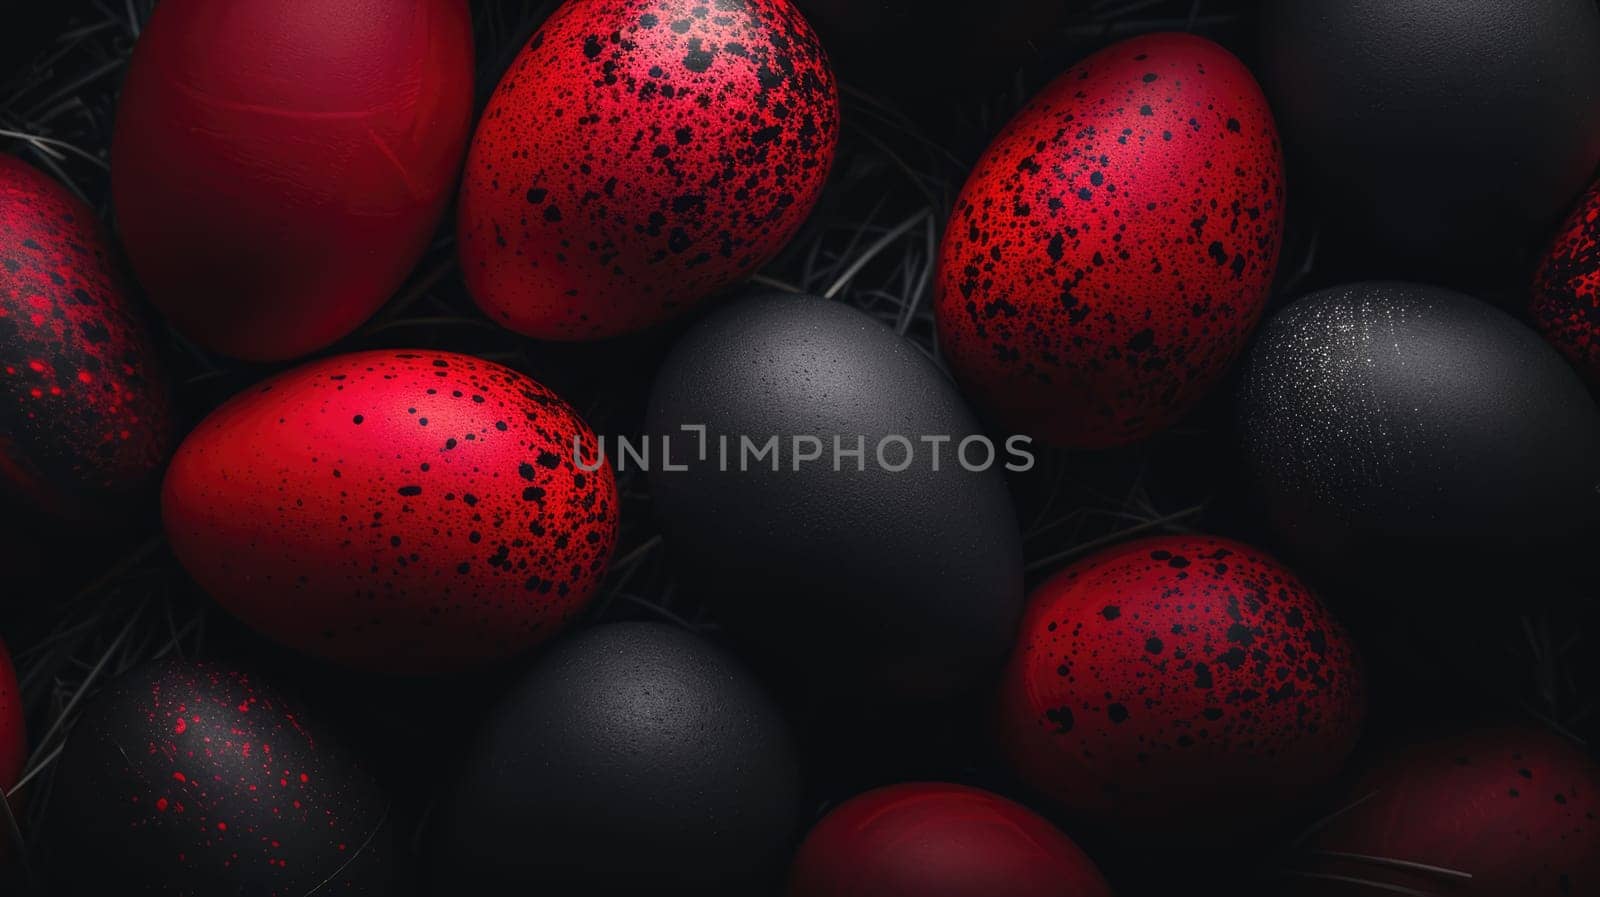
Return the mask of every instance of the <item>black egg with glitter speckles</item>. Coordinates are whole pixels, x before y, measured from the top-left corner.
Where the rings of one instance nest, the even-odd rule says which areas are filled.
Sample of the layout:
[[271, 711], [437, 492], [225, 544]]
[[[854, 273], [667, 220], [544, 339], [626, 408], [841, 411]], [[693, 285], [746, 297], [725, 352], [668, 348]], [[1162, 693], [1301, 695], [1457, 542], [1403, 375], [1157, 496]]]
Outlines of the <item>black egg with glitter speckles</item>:
[[760, 687], [732, 658], [686, 630], [657, 623], [620, 623], [591, 628], [557, 645], [500, 700], [469, 751], [454, 789], [441, 805], [433, 893], [444, 897], [462, 894], [537, 894], [555, 897], [604, 897], [608, 895], [757, 893], [752, 884], [781, 859], [799, 817], [798, 759], [785, 720]]
[[[985, 435], [954, 387], [916, 347], [858, 309], [812, 297], [772, 294], [739, 301], [703, 321], [680, 340], [656, 377], [646, 425], [658, 452], [664, 438], [680, 471], [654, 465], [650, 478], [656, 507], [685, 587], [710, 598], [753, 653], [777, 662], [807, 686], [877, 702], [926, 705], [990, 685], [1010, 648], [1022, 607], [1021, 542], [1002, 467], [1025, 464], [1028, 446]], [[704, 427], [706, 451], [700, 455], [700, 437], [693, 427]]]
[[1276, 535], [1299, 555], [1333, 572], [1375, 569], [1396, 572], [1457, 567], [1479, 572], [1565, 544], [1600, 509], [1600, 413], [1577, 375], [1535, 332], [1484, 302], [1438, 287], [1374, 281], [1329, 289], [1295, 301], [1265, 325], [1248, 361], [1238, 401], [1238, 422], [1246, 461]]
[[357, 758], [297, 706], [255, 675], [222, 665], [173, 658], [149, 663], [116, 680], [87, 706], [72, 730], [56, 770], [42, 844], [52, 894], [160, 895], [164, 897], [296, 897], [313, 894], [335, 897], [386, 897], [397, 887], [388, 800]]

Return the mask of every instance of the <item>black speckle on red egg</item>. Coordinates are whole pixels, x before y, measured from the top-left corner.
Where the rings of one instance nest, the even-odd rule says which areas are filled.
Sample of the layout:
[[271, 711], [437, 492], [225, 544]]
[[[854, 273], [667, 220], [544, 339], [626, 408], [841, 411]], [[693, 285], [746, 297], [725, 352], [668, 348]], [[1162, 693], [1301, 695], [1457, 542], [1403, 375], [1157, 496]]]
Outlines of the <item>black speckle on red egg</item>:
[[377, 351], [340, 356], [302, 366], [243, 393], [212, 414], [179, 447], [164, 483], [163, 517], [174, 552], [195, 580], [225, 607], [261, 632], [295, 648], [364, 667], [413, 671], [456, 668], [497, 659], [539, 643], [559, 630], [597, 592], [617, 537], [617, 492], [610, 466], [596, 458], [596, 436], [563, 400], [523, 374], [470, 356], [428, 351]]
[[506, 73], [489, 102], [470, 152], [463, 183], [459, 230], [464, 275], [476, 300], [497, 322], [541, 339], [588, 339], [634, 331], [672, 316], [756, 270], [791, 238], [812, 210], [831, 166], [839, 125], [837, 89], [826, 55], [808, 24], [787, 0], [569, 0], [546, 22]]
[[173, 445], [170, 400], [154, 344], [126, 298], [94, 212], [55, 181], [13, 157], [0, 155], [0, 487], [16, 492], [56, 515], [74, 517], [107, 513], [142, 486], [150, 486]]
[[1103, 448], [1140, 439], [1172, 423], [1210, 389], [1243, 348], [1264, 306], [1278, 260], [1284, 204], [1281, 151], [1275, 125], [1260, 89], [1242, 63], [1216, 44], [1189, 35], [1159, 34], [1122, 42], [1093, 55], [1048, 86], [1009, 124], [982, 157], [958, 199], [941, 252], [936, 310], [942, 347], [963, 386], [1003, 423], [1057, 444]]
[[1559, 349], [1592, 384], [1600, 384], [1600, 185], [1595, 185], [1566, 220], [1538, 270], [1533, 288], [1532, 317], [1536, 326], [1549, 342]]
[[227, 894], [297, 897], [308, 894], [383, 895], [393, 893], [388, 801], [356, 759], [296, 706], [252, 674], [209, 663], [172, 659], [147, 664], [119, 679], [85, 707], [58, 762], [47, 819], [51, 894], [103, 893], [205, 897]]
[[1226, 539], [1176, 535], [1134, 542], [1094, 555], [1045, 582], [1033, 593], [1003, 688], [1002, 717], [1010, 758], [1030, 783], [1073, 810], [1116, 823], [1136, 822], [1191, 831], [1200, 823], [1221, 827], [1255, 813], [1268, 813], [1334, 774], [1354, 746], [1364, 714], [1363, 679], [1356, 650], [1341, 626], [1294, 575], [1258, 550]]

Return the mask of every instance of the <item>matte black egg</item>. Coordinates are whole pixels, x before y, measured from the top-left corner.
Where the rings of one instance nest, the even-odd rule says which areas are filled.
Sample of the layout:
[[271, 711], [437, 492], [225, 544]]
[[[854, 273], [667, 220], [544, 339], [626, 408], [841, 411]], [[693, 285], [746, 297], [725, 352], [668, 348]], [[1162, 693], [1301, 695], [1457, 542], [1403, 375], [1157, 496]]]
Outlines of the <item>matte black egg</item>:
[[[1303, 555], [1332, 567], [1347, 562], [1417, 563], [1449, 556], [1481, 566], [1563, 542], [1600, 507], [1600, 413], [1576, 374], [1537, 334], [1495, 308], [1462, 294], [1431, 286], [1374, 282], [1323, 290], [1288, 305], [1264, 326], [1244, 372], [1238, 411], [1246, 462], [1259, 487], [1276, 534]], [[1378, 568], [1351, 563], [1345, 571]]]
[[432, 892], [443, 897], [465, 894], [537, 894], [565, 897], [612, 895], [737, 893], [780, 857], [798, 818], [799, 779], [796, 755], [786, 723], [774, 704], [732, 658], [685, 630], [663, 624], [619, 623], [585, 630], [556, 645], [498, 703], [467, 756], [459, 782], [444, 802], [439, 834], [440, 860]]
[[147, 664], [118, 679], [87, 705], [71, 733], [56, 771], [43, 835], [52, 895], [107, 894], [183, 897], [324, 895], [387, 897], [396, 885], [388, 801], [358, 761], [302, 710], [252, 674], [216, 664], [170, 659]]
[[[804, 679], [865, 697], [933, 701], [989, 684], [1012, 644], [1022, 605], [1021, 540], [1002, 468], [1027, 465], [1028, 445], [983, 433], [954, 387], [918, 349], [858, 309], [809, 296], [757, 296], [733, 304], [698, 324], [673, 348], [654, 385], [646, 419], [654, 450], [668, 439], [674, 471], [657, 462], [649, 474], [654, 500], [684, 584], [720, 604], [725, 619], [762, 655], [780, 657]], [[697, 430], [706, 428], [703, 460]]]
[[1384, 246], [1406, 256], [1474, 263], [1515, 259], [1579, 196], [1600, 160], [1600, 12], [1592, 0], [1271, 0], [1263, 8], [1264, 81], [1289, 143], [1302, 152], [1323, 179], [1329, 201], [1359, 229], [1370, 229]]

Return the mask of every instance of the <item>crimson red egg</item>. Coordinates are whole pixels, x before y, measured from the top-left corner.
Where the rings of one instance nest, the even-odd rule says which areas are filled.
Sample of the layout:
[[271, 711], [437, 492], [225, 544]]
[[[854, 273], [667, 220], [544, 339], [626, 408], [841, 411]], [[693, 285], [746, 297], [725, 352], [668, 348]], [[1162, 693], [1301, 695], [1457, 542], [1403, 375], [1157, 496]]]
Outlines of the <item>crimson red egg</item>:
[[533, 36], [489, 101], [468, 156], [458, 222], [462, 267], [470, 292], [488, 315], [513, 330], [538, 338], [576, 340], [613, 336], [643, 328], [677, 314], [758, 269], [787, 243], [812, 211], [831, 166], [839, 128], [837, 88], [827, 57], [806, 20], [785, 0], [567, 0]]
[[935, 309], [941, 345], [959, 381], [1000, 423], [1057, 444], [1087, 449], [1138, 441], [1172, 423], [1208, 392], [1243, 348], [1264, 307], [1279, 258], [1285, 190], [1279, 138], [1266, 101], [1247, 68], [1224, 49], [1198, 36], [1158, 34], [1120, 42], [1088, 58], [1050, 84], [1012, 120], [986, 151], [960, 194], [941, 249]]
[[788, 897], [1105, 897], [1112, 893], [1094, 863], [1070, 839], [1034, 813], [1013, 802], [982, 790], [941, 783], [914, 783], [881, 788], [853, 798], [829, 813], [810, 833], [798, 852], [791, 874]]
[[1335, 774], [1357, 741], [1364, 713], [1363, 677], [1355, 647], [1340, 624], [1292, 573], [1252, 547], [1209, 536], [1172, 536], [1137, 541], [1103, 551], [1055, 575], [1032, 594], [1019, 640], [1002, 687], [1002, 732], [1012, 762], [1028, 782], [1073, 811], [1114, 824], [1134, 824], [1187, 831], [1270, 815]]
[[1532, 294], [1532, 317], [1536, 326], [1550, 343], [1560, 350], [1591, 383], [1600, 384], [1600, 183], [1590, 189], [1565, 221], [1537, 271]]
[[296, 649], [373, 669], [418, 672], [455, 669], [503, 657], [537, 644], [561, 628], [597, 590], [615, 544], [618, 496], [611, 468], [597, 461], [595, 435], [568, 405], [540, 384], [512, 370], [468, 356], [429, 351], [375, 351], [336, 357], [298, 367], [234, 398], [203, 421], [178, 449], [165, 480], [162, 507], [166, 531], [175, 554], [197, 583], [227, 609], [261, 632]]
[[9, 653], [4, 644], [0, 642], [0, 790], [9, 790], [17, 784], [23, 770], [27, 754], [26, 726], [18, 681]]
[[207, 348], [250, 360], [286, 360], [323, 348], [351, 331], [383, 304], [408, 275], [433, 237], [451, 195], [469, 132], [473, 100], [473, 48], [467, 0], [162, 0], [135, 48], [117, 112], [111, 179], [121, 233], [136, 274], [155, 302], [184, 334]]
[[1564, 897], [1600, 893], [1600, 768], [1580, 747], [1551, 733], [1524, 727], [1489, 727], [1418, 742], [1392, 752], [1367, 773], [1331, 812], [1329, 820], [1308, 842], [1309, 851], [1291, 867], [1307, 885], [1307, 895], [1427, 894], [1442, 897]]
[[103, 515], [117, 509], [142, 488], [152, 485], [173, 444], [170, 396], [154, 342], [126, 296], [94, 211], [57, 182], [13, 157], [0, 155], [0, 489], [18, 494], [55, 515], [71, 518]]

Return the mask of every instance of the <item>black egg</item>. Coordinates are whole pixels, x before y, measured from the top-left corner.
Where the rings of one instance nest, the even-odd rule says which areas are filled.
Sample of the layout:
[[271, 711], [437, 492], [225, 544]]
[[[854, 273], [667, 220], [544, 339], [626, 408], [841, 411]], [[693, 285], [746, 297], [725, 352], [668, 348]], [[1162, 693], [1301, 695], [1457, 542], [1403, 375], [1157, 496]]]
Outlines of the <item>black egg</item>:
[[786, 724], [773, 703], [733, 659], [685, 630], [661, 624], [621, 623], [587, 629], [557, 644], [497, 705], [471, 748], [455, 790], [443, 803], [435, 894], [537, 894], [567, 897], [608, 895], [737, 893], [779, 858], [797, 821], [799, 786], [796, 756]]
[[1600, 506], [1600, 414], [1577, 376], [1536, 333], [1484, 302], [1436, 287], [1394, 283], [1362, 283], [1318, 292], [1290, 304], [1264, 326], [1244, 370], [1238, 416], [1245, 456], [1277, 535], [1306, 558], [1366, 575], [1425, 563], [1476, 569], [1563, 544]]
[[1324, 180], [1328, 197], [1359, 228], [1371, 230], [1389, 250], [1435, 262], [1510, 261], [1539, 237], [1580, 193], [1600, 160], [1600, 11], [1593, 0], [1275, 0], [1263, 4], [1264, 81], [1290, 144], [1301, 152]]
[[[655, 464], [649, 478], [670, 551], [688, 588], [714, 599], [727, 622], [763, 655], [784, 658], [799, 677], [877, 702], [887, 697], [925, 703], [986, 686], [1012, 645], [1022, 602], [1021, 540], [1002, 468], [1027, 463], [1003, 438], [985, 436], [953, 386], [920, 350], [859, 310], [813, 297], [763, 296], [734, 303], [698, 324], [674, 347], [653, 388], [646, 425], [657, 449], [668, 438], [677, 472]], [[758, 457], [756, 451], [776, 437], [776, 456]], [[705, 427], [706, 453], [701, 461], [698, 432], [685, 427]]]
[[172, 659], [147, 664], [113, 682], [84, 708], [59, 761], [42, 834], [52, 895], [105, 894], [191, 897], [295, 895], [388, 896], [396, 887], [388, 800], [358, 762], [298, 707], [251, 674], [214, 664]]

